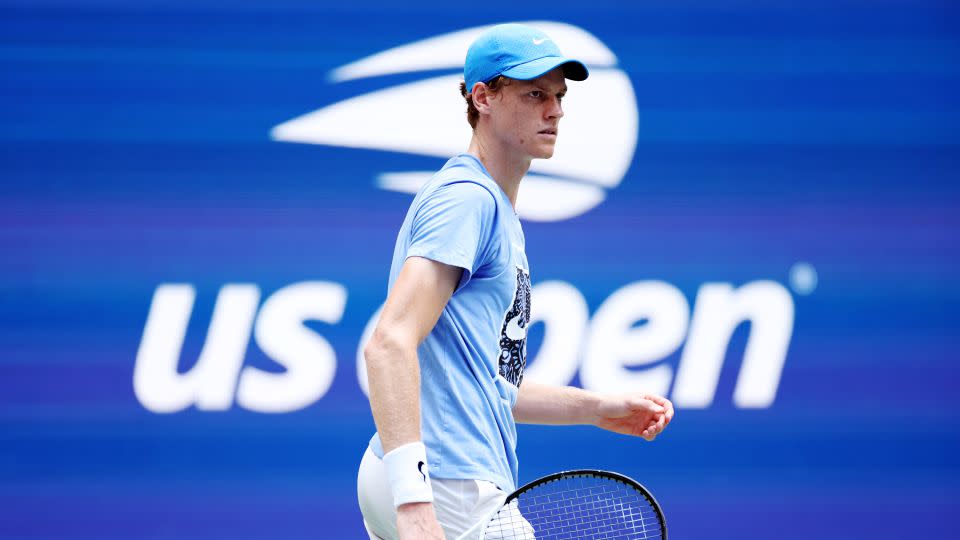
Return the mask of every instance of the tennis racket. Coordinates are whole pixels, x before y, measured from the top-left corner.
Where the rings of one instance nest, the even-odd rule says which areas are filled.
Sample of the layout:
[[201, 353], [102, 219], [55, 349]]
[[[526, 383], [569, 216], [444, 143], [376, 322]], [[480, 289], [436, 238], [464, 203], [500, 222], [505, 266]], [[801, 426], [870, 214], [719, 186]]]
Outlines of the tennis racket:
[[667, 540], [667, 530], [665, 518], [660, 507], [650, 492], [633, 479], [616, 473], [596, 470], [574, 470], [548, 475], [525, 485], [507, 497], [503, 505], [486, 521], [461, 536], [461, 540], [566, 540], [583, 539], [606, 540]]

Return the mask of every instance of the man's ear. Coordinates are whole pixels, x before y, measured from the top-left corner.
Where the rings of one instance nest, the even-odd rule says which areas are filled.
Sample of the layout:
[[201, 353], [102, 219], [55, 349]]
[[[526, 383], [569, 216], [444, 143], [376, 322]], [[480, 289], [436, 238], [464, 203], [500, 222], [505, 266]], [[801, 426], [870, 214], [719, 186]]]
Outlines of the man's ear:
[[490, 102], [494, 97], [494, 93], [490, 91], [486, 84], [481, 82], [476, 82], [471, 92], [473, 102], [475, 107], [480, 114], [490, 114]]

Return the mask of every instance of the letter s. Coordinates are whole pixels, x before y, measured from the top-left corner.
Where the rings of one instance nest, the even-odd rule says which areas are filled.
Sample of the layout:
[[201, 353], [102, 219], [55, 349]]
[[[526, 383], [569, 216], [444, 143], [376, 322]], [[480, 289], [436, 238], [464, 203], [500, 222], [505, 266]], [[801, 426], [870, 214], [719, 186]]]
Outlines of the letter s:
[[277, 413], [288, 412], [306, 407], [324, 395], [331, 385], [336, 369], [336, 355], [328, 341], [303, 325], [305, 320], [318, 320], [329, 323], [338, 323], [344, 312], [348, 292], [342, 285], [330, 282], [311, 281], [294, 284], [277, 291], [266, 300], [258, 316], [255, 327], [255, 339], [260, 348], [271, 358], [286, 368], [286, 373], [269, 373], [251, 366], [244, 367], [237, 391], [237, 403], [248, 410]]

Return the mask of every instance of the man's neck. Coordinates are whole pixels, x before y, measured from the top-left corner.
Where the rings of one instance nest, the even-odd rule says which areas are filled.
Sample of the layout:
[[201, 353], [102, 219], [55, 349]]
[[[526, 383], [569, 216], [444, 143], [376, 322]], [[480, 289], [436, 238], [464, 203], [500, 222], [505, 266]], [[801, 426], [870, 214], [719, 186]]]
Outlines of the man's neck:
[[515, 154], [491, 137], [486, 137], [480, 132], [475, 130], [467, 152], [479, 159], [494, 180], [501, 188], [508, 197], [513, 207], [516, 208], [517, 195], [520, 182], [530, 168], [531, 158]]

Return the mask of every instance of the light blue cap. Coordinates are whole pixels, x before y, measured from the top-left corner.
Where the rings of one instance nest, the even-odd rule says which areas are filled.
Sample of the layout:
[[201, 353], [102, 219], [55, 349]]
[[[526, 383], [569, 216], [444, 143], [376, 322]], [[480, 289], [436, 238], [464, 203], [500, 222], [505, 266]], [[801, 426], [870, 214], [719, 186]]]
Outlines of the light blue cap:
[[475, 40], [468, 50], [464, 67], [464, 78], [468, 94], [477, 82], [487, 82], [500, 75], [517, 80], [528, 80], [536, 78], [561, 65], [565, 77], [572, 80], [581, 81], [588, 77], [588, 71], [584, 64], [577, 60], [564, 57], [556, 43], [544, 33], [528, 26], [517, 24], [503, 24], [492, 27]]

